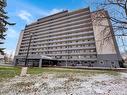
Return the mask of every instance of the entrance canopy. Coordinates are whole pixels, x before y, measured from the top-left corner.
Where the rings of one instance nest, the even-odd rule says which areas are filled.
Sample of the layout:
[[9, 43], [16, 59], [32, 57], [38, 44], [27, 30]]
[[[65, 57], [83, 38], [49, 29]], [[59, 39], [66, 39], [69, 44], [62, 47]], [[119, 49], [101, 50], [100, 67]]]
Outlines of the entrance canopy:
[[48, 59], [52, 60], [53, 58], [45, 55], [41, 55], [41, 58], [44, 59]]
[[[29, 59], [46, 59], [53, 60], [53, 58], [49, 56], [45, 55], [40, 55], [38, 54], [34, 55], [30, 55], [29, 53], [28, 58]], [[20, 58], [26, 58], [25, 54], [24, 56], [19, 55], [14, 57], [17, 59]]]

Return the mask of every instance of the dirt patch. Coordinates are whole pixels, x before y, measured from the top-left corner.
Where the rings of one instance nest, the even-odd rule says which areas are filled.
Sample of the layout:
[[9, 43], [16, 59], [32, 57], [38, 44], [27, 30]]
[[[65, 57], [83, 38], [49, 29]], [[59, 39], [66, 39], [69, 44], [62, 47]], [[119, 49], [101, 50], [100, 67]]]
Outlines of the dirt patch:
[[127, 95], [127, 73], [119, 73], [119, 75], [118, 76], [114, 76], [109, 74], [100, 74], [85, 76], [82, 74], [78, 74], [76, 75], [72, 73], [65, 73], [67, 74], [60, 73], [62, 74], [54, 73], [51, 74], [47, 73], [42, 73], [44, 74], [30, 75], [23, 77], [17, 76], [14, 78], [4, 81], [0, 82], [0, 95]]

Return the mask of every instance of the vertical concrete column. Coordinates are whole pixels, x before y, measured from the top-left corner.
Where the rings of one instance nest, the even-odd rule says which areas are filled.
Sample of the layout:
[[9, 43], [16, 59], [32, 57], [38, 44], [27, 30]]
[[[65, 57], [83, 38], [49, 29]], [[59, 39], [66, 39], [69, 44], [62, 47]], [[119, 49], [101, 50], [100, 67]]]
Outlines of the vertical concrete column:
[[14, 57], [12, 65], [13, 64], [15, 67], [17, 64], [16, 57], [15, 59]]
[[42, 66], [42, 59], [40, 59], [39, 64], [40, 69]]

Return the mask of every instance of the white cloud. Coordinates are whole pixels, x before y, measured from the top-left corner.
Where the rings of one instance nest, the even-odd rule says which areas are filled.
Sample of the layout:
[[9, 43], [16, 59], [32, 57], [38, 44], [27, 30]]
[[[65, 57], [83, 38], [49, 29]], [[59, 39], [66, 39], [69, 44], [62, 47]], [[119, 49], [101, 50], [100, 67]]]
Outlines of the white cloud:
[[[29, 24], [32, 23], [34, 19], [34, 16], [37, 15], [37, 14], [41, 16], [44, 17], [44, 16], [48, 16], [62, 11], [63, 9], [56, 9], [55, 7], [54, 9], [47, 11], [47, 10], [41, 10], [41, 9], [38, 9], [34, 7], [32, 8], [34, 10], [30, 13], [30, 12], [27, 11], [25, 10], [20, 10], [19, 13], [16, 15], [21, 18], [22, 20], [26, 21], [27, 24]], [[31, 14], [31, 13], [33, 13]], [[37, 9], [37, 10], [36, 9]], [[33, 15], [33, 16], [32, 16]]]
[[15, 52], [15, 50], [13, 49], [5, 49], [5, 53], [6, 53], [8, 57], [14, 58]]
[[8, 27], [8, 29], [6, 33], [7, 35], [5, 41], [4, 39], [4, 44], [2, 44], [2, 48], [3, 47], [6, 49], [4, 50], [5, 52], [6, 53], [9, 55], [12, 54], [12, 58], [14, 56], [15, 48], [17, 42], [16, 42], [19, 36], [19, 33], [17, 31], [10, 27]]
[[[48, 16], [59, 12], [63, 11], [63, 9], [59, 9], [55, 8], [51, 10], [47, 10], [39, 9], [36, 11], [34, 11], [34, 13], [42, 16]], [[31, 9], [35, 10], [38, 9], [34, 7]]]
[[25, 10], [21, 10], [18, 14], [18, 15], [20, 18], [28, 23], [31, 23], [33, 18], [31, 14], [32, 13], [30, 13]]
[[57, 13], [63, 11], [63, 9], [55, 9], [57, 8], [53, 9], [47, 14], [49, 15]]
[[[50, 10], [44, 9], [43, 10], [42, 6], [40, 7], [36, 5], [36, 6], [32, 4], [28, 3], [21, 2], [23, 1], [21, 0], [14, 0], [16, 5], [16, 7], [15, 5], [17, 12], [16, 11], [16, 15], [18, 11], [18, 17], [20, 13], [20, 16], [22, 17], [21, 13], [22, 14], [24, 14], [24, 13], [28, 15], [27, 17], [27, 23], [29, 20], [28, 19], [31, 19], [31, 15], [34, 19], [36, 15], [38, 17], [43, 16], [47, 16], [55, 13], [58, 12], [62, 11], [62, 9], [54, 8]], [[25, 14], [25, 19], [26, 19], [26, 15]], [[24, 15], [23, 15], [23, 19], [24, 19]]]
[[5, 37], [10, 38], [18, 38], [18, 34], [19, 35], [14, 29], [10, 28], [9, 28], [7, 32], [7, 36]]

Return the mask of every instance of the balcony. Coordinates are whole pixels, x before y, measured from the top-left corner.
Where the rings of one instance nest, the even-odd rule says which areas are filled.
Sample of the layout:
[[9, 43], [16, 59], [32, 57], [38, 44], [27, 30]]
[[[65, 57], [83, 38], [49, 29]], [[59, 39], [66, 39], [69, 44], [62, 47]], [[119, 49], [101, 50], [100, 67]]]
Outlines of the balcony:
[[97, 58], [84, 58], [80, 59], [82, 58], [78, 59], [72, 59], [74, 58], [70, 59], [56, 59], [60, 61], [61, 60], [67, 61], [65, 60], [72, 61], [97, 61]]
[[[56, 18], [55, 20], [51, 20], [46, 22], [41, 22], [41, 23], [30, 26], [26, 27], [26, 30], [31, 30], [31, 28], [37, 29], [38, 26], [40, 26], [39, 29], [42, 25], [43, 27], [41, 28], [46, 27], [48, 27], [54, 24], [53, 22], [60, 22], [64, 21], [65, 23], [67, 19], [76, 18], [83, 15], [84, 16], [90, 16], [89, 11], [87, 12], [82, 12], [77, 14], [69, 15], [66, 16], [66, 15], [60, 18]], [[59, 24], [60, 24], [61, 23], [59, 23]]]
[[67, 36], [69, 39], [69, 37], [73, 37], [78, 36], [76, 37], [84, 35], [84, 37], [88, 35], [89, 37], [90, 35], [93, 36], [93, 31], [89, 31], [91, 32], [84, 32], [71, 34], [67, 35], [63, 35], [52, 37], [43, 38], [39, 38], [33, 41], [37, 41], [41, 39], [46, 40], [56, 40], [54, 39], [58, 40], [57, 39], [65, 38], [66, 40]]
[[70, 48], [58, 49], [47, 49], [42, 51], [42, 52], [47, 51], [65, 51], [78, 50], [85, 50], [96, 49], [96, 47], [95, 46], [92, 46], [88, 47], [74, 47]]
[[[86, 37], [81, 37], [75, 38], [77, 37], [73, 38], [70, 38], [61, 40], [53, 41], [50, 43], [56, 42], [60, 42], [71, 41], [75, 41], [87, 39], [93, 39], [95, 37], [93, 36], [84, 36]], [[44, 39], [39, 41], [43, 42], [43, 40], [46, 40]], [[48, 41], [47, 43], [49, 43]], [[35, 45], [34, 43], [33, 45]], [[40, 42], [40, 44], [41, 44], [41, 43]]]
[[[36, 41], [34, 42], [41, 41], [43, 41], [51, 39], [58, 39], [58, 36], [54, 37], [43, 38], [43, 37], [39, 39], [39, 38], [33, 41]], [[83, 31], [83, 29], [89, 29], [93, 27], [89, 27], [85, 28], [87, 27], [83, 28], [70, 30], [65, 31], [68, 33], [71, 33], [75, 31], [81, 31], [82, 30]], [[70, 34], [68, 35], [63, 35], [63, 38], [70, 36]], [[89, 34], [89, 32], [83, 32], [83, 33], [86, 34], [84, 33]], [[78, 35], [76, 34], [78, 33], [74, 34], [72, 35]], [[62, 36], [59, 36], [60, 39]], [[44, 40], [42, 40], [42, 39], [43, 39]]]
[[[31, 48], [42, 48], [49, 47], [53, 47], [66, 46], [79, 45], [90, 44], [94, 44], [96, 42], [94, 41], [90, 41], [86, 42], [81, 42], [75, 43], [77, 42], [69, 43], [70, 44], [66, 43], [56, 45], [52, 45], [40, 46], [32, 47], [31, 45]], [[41, 44], [45, 44], [47, 43], [43, 43]]]
[[72, 55], [96, 55], [98, 53], [94, 52], [89, 52], [85, 53], [62, 53], [56, 54], [58, 53], [52, 54], [47, 54], [45, 55], [52, 56], [61, 55], [65, 56]]
[[[45, 31], [42, 32], [41, 30], [38, 30], [38, 32], [36, 32], [37, 30], [34, 31], [32, 30], [34, 34], [35, 32], [36, 36], [41, 35], [49, 35], [49, 33], [56, 34], [59, 33], [60, 35], [61, 31], [65, 31], [65, 29], [64, 29], [59, 32], [59, 30], [58, 30], [54, 32], [55, 31], [49, 31], [52, 29]], [[84, 22], [85, 20], [79, 20], [80, 21], [76, 21], [69, 23], [68, 22], [68, 26], [80, 24]], [[88, 23], [84, 23], [84, 26], [86, 24], [87, 25], [91, 23], [91, 22], [89, 20], [90, 19], [86, 20], [87, 21], [89, 21], [89, 22]], [[24, 37], [29, 37], [28, 33], [27, 36], [25, 32], [23, 36]], [[62, 25], [61, 26], [65, 27], [67, 24], [66, 23]], [[41, 29], [43, 29], [42, 27]], [[66, 26], [66, 28], [67, 28], [67, 27]], [[49, 29], [49, 28], [48, 27], [48, 29]], [[40, 31], [40, 32], [39, 33], [39, 31]], [[57, 32], [58, 33], [56, 33], [56, 32]]]
[[[55, 26], [56, 26], [61, 24], [62, 26], [62, 23], [69, 24], [70, 22], [74, 22], [80, 20], [86, 20], [90, 19], [88, 20], [92, 19], [90, 17], [86, 17], [82, 16], [81, 18], [81, 16], [76, 18], [75, 18], [63, 21], [55, 23], [54, 21], [53, 25], [48, 26], [47, 28], [45, 27], [39, 27], [41, 28], [38, 27], [34, 29], [32, 28], [28, 30], [25, 30], [25, 32], [34, 31], [38, 32], [39, 31], [45, 31], [50, 29], [48, 28], [53, 28], [55, 24]], [[57, 24], [58, 25], [56, 25], [56, 24]], [[57, 26], [57, 28], [58, 28], [58, 27]]]

